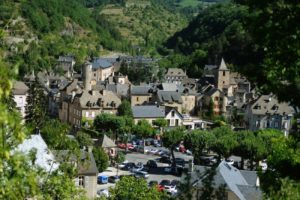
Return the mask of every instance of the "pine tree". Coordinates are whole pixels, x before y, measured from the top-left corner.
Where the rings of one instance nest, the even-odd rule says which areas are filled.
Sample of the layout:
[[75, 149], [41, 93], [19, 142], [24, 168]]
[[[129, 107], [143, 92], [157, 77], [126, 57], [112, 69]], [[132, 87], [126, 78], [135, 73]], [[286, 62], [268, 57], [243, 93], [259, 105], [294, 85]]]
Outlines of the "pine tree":
[[45, 95], [44, 94], [43, 89], [41, 85], [36, 78], [36, 80], [30, 84], [29, 90], [27, 98], [27, 103], [25, 111], [25, 120], [27, 124], [31, 124], [35, 127], [39, 127], [41, 126], [46, 115], [46, 110], [47, 100]]

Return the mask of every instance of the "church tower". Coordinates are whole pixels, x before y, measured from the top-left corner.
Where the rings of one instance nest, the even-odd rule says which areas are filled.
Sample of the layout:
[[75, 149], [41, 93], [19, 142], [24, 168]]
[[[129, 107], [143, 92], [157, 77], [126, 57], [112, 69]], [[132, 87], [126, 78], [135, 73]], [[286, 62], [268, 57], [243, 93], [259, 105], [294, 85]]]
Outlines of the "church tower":
[[230, 84], [230, 72], [225, 63], [224, 59], [222, 57], [221, 63], [218, 69], [217, 76], [217, 88], [221, 90], [222, 91], [225, 86], [229, 86]]
[[92, 64], [90, 62], [86, 61], [83, 66], [83, 71], [82, 69], [83, 74], [81, 75], [83, 75], [83, 79], [84, 89], [90, 91], [92, 88], [91, 82], [92, 70]]

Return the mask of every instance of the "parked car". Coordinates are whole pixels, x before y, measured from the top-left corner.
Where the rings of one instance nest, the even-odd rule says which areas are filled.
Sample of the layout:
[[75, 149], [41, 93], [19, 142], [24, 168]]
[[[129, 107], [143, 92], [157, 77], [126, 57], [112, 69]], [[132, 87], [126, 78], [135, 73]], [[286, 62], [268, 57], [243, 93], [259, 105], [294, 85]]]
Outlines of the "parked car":
[[148, 160], [146, 164], [148, 166], [146, 167], [153, 168], [157, 168], [157, 163], [153, 160]]
[[138, 163], [135, 167], [131, 168], [131, 170], [130, 171], [134, 173], [140, 171], [142, 171], [144, 167], [145, 166], [141, 163]]
[[172, 180], [171, 183], [171, 185], [176, 186], [178, 186], [180, 182], [179, 180]]
[[154, 180], [153, 180], [149, 182], [148, 185], [150, 187], [157, 185], [158, 185], [158, 181]]
[[164, 181], [163, 179], [160, 183], [160, 185], [164, 186], [168, 186], [171, 185], [171, 181], [169, 180], [164, 179]]
[[101, 196], [108, 197], [109, 197], [109, 193], [108, 189], [101, 189], [97, 191], [97, 197], [103, 197]]
[[149, 175], [147, 172], [143, 171], [139, 171], [135, 172], [134, 176], [137, 178], [142, 178], [146, 179], [150, 176]]
[[118, 148], [122, 149], [126, 149], [126, 144], [122, 143], [118, 143], [117, 146]]
[[171, 164], [171, 158], [168, 156], [162, 156], [159, 160], [159, 162], [164, 163]]
[[177, 167], [181, 167], [184, 168], [185, 164], [185, 160], [181, 158], [175, 158], [176, 165]]
[[232, 159], [227, 158], [226, 160], [225, 158], [225, 162], [230, 165], [233, 165], [234, 164], [234, 160]]
[[178, 190], [177, 192], [177, 188], [176, 185], [172, 186], [174, 185], [165, 185], [164, 188], [164, 190], [168, 193], [172, 195], [177, 194]]
[[216, 163], [217, 163], [217, 159], [213, 156], [203, 155], [201, 156], [200, 157], [200, 161], [202, 165], [210, 166]]
[[115, 183], [119, 181], [120, 179], [120, 177], [118, 176], [111, 176], [108, 178], [108, 182], [113, 183]]
[[149, 153], [154, 154], [155, 154], [160, 150], [156, 149], [151, 149], [150, 148]]
[[103, 176], [98, 176], [97, 179], [97, 183], [100, 184], [104, 184], [108, 183], [108, 176], [101, 175]]
[[118, 163], [118, 168], [121, 169], [125, 167], [128, 162], [126, 159], [125, 161], [119, 164]]
[[127, 162], [129, 163], [126, 163], [125, 167], [121, 168], [123, 170], [130, 170], [135, 167], [136, 167], [135, 163], [131, 162]]

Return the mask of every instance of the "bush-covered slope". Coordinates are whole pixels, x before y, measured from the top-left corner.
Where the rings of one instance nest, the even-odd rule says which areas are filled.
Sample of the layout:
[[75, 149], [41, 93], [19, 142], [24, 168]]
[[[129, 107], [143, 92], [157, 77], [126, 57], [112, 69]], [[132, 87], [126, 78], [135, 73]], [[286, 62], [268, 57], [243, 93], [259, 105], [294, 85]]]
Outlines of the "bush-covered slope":
[[187, 27], [170, 38], [168, 40], [165, 45], [168, 48], [172, 49], [177, 53], [185, 55], [190, 55], [199, 50], [203, 51], [206, 55], [204, 58], [204, 62], [214, 64], [218, 63], [223, 56], [227, 62], [239, 65], [242, 65], [246, 63], [250, 60], [254, 62], [260, 57], [251, 57], [255, 54], [250, 53], [256, 50], [256, 47], [252, 45], [251, 39], [249, 35], [245, 30], [242, 23], [243, 18], [249, 14], [246, 7], [230, 3], [226, 3], [224, 4], [217, 4], [201, 10], [197, 17], [193, 20], [190, 23]]

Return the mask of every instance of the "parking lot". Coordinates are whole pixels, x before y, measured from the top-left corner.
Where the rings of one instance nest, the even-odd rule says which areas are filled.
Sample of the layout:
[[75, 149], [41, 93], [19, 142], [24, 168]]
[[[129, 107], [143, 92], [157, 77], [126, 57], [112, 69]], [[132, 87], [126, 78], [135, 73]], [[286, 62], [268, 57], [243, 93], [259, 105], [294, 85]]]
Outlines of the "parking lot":
[[[157, 168], [150, 171], [149, 172], [149, 177], [147, 178], [147, 182], [154, 180], [158, 181], [159, 182], [162, 180], [180, 180], [181, 177], [177, 176], [164, 172], [164, 168], [169, 166], [168, 164], [164, 163], [156, 162], [157, 164]], [[125, 159], [129, 162], [132, 162], [136, 164], [140, 162], [144, 164], [145, 165], [146, 164], [148, 160], [153, 160], [157, 161], [157, 160], [160, 156], [149, 153], [131, 152], [127, 152]], [[112, 176], [116, 175], [120, 176], [121, 175], [127, 175], [131, 174], [131, 172], [115, 168], [116, 167], [109, 167], [107, 170], [99, 174], [100, 175]], [[186, 163], [190, 160], [194, 159], [193, 158], [192, 156], [187, 155], [180, 152], [174, 152], [175, 158], [180, 158], [184, 159]], [[109, 183], [107, 184], [98, 184], [98, 190], [101, 189], [106, 189], [110, 187], [114, 187], [115, 184]], [[153, 149], [169, 151], [166, 148], [160, 147], [147, 146], [147, 147], [144, 148], [147, 150]]]

